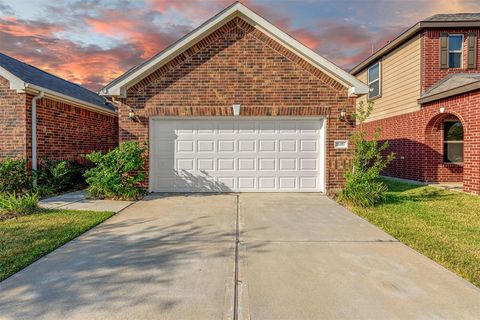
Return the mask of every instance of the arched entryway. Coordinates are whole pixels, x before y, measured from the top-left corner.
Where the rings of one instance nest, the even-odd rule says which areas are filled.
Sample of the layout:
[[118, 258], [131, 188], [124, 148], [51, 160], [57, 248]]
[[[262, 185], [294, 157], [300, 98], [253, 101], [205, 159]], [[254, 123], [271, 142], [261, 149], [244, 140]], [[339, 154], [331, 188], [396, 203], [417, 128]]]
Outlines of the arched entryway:
[[425, 175], [424, 179], [429, 182], [454, 182], [459, 183], [463, 182], [464, 160], [464, 144], [466, 129], [464, 123], [459, 115], [447, 113], [436, 114], [428, 123], [425, 132], [425, 143], [427, 150], [424, 160], [425, 171], [424, 172]]

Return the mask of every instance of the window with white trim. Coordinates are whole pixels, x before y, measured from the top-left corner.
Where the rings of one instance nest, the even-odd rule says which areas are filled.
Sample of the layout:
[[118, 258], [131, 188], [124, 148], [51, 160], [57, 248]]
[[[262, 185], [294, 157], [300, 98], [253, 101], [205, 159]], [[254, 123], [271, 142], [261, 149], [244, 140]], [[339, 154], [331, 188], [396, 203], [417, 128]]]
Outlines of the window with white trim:
[[463, 163], [464, 137], [464, 132], [462, 123], [460, 121], [447, 119], [443, 124], [444, 135], [443, 139], [444, 147], [443, 154], [445, 163]]
[[372, 66], [368, 69], [368, 87], [369, 85], [368, 99], [373, 99], [379, 97], [381, 94], [381, 83], [380, 85], [381, 78], [380, 80], [381, 69], [380, 62], [378, 62]]
[[449, 53], [448, 64], [449, 68], [460, 68], [462, 67], [463, 55], [463, 41], [464, 39], [462, 34], [449, 34], [448, 43], [448, 55]]

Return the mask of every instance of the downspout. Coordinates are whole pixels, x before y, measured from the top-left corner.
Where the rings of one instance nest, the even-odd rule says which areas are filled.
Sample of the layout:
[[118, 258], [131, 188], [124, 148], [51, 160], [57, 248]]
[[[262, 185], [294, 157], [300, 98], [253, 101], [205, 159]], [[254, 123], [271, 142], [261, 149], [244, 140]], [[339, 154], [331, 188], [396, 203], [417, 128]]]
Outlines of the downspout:
[[[38, 100], [44, 97], [44, 92], [40, 91], [37, 95], [32, 98], [31, 122], [31, 127], [32, 133], [31, 131], [32, 147], [32, 159], [31, 157], [32, 165], [32, 171], [36, 171], [37, 169], [37, 114], [37, 104], [36, 106], [37, 100]], [[33, 184], [35, 188], [36, 186], [36, 179], [34, 179]], [[26, 83], [26, 87], [30, 86]]]

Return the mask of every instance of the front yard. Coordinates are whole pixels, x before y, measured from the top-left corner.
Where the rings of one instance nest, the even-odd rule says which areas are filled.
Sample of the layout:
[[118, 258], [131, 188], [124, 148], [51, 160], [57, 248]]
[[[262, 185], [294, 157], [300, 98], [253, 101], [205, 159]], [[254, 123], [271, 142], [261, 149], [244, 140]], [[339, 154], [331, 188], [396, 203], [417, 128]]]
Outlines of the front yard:
[[112, 216], [113, 212], [74, 211], [70, 210], [53, 210], [39, 209], [36, 213], [26, 216], [20, 216], [16, 218], [0, 221], [0, 281], [6, 278], [30, 264], [36, 260], [50, 252]]
[[480, 197], [459, 192], [445, 190], [433, 187], [415, 185], [389, 180], [385, 180], [389, 188], [386, 203], [373, 208], [350, 208], [356, 213], [376, 225], [402, 242], [434, 260], [476, 285], [480, 287]]

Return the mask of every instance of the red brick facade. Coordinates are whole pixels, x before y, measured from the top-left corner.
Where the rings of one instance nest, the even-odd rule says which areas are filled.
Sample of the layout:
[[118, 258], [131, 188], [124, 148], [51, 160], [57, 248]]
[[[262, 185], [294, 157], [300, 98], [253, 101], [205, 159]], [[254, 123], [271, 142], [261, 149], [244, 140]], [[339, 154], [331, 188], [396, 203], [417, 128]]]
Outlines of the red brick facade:
[[[128, 90], [127, 96], [119, 105], [120, 141], [133, 140], [148, 141], [148, 116], [230, 116], [232, 103], [242, 104], [242, 116], [327, 116], [327, 163], [326, 178], [327, 190], [343, 187], [345, 168], [350, 160], [351, 150], [333, 149], [333, 139], [348, 139], [353, 129], [353, 124], [339, 120], [339, 114], [343, 110], [349, 113], [354, 110], [355, 98], [349, 98], [347, 88], [308, 63], [269, 37], [240, 18], [235, 18], [219, 29], [179, 55]], [[132, 108], [139, 120], [134, 122], [127, 116]]]
[[[409, 113], [366, 123], [362, 126], [372, 134], [377, 127], [382, 129], [380, 140], [389, 142], [389, 152], [395, 152], [396, 158], [383, 174], [391, 176], [429, 182], [463, 182], [465, 191], [480, 195], [480, 90], [425, 104], [421, 111]], [[443, 163], [443, 120], [450, 117], [457, 118], [462, 122], [464, 130], [464, 164]], [[440, 113], [440, 108], [444, 108], [444, 112]]]
[[[429, 182], [463, 182], [464, 190], [471, 193], [480, 194], [480, 89], [463, 94], [439, 100], [422, 105], [420, 111], [404, 114], [366, 123], [364, 127], [372, 134], [376, 127], [382, 129], [380, 140], [389, 142], [389, 151], [396, 153], [396, 158], [383, 173], [390, 176]], [[422, 49], [421, 92], [425, 91], [449, 74], [454, 73], [480, 73], [480, 30], [464, 29], [438, 30], [428, 29], [422, 33]], [[464, 130], [464, 164], [443, 163], [443, 121], [449, 117], [457, 119], [462, 122]], [[463, 68], [454, 68], [440, 69], [440, 36], [441, 32], [464, 34], [464, 41]], [[477, 69], [467, 69], [467, 36], [468, 32], [475, 32], [477, 36]]]
[[[423, 68], [422, 73], [422, 92], [426, 91], [426, 90], [449, 74], [456, 73], [480, 73], [480, 49], [480, 30], [476, 29], [454, 29], [448, 30], [428, 29], [423, 32], [423, 43], [422, 64]], [[463, 34], [464, 38], [463, 49], [463, 68], [452, 68], [440, 69], [440, 33], [445, 32], [459, 34]], [[468, 45], [467, 43], [468, 35], [471, 31], [477, 34], [477, 69], [466, 69], [467, 61], [467, 51]]]
[[[53, 160], [67, 159], [72, 160], [83, 160], [81, 156], [93, 151], [107, 151], [118, 144], [118, 122], [117, 117], [104, 115], [68, 104], [45, 98], [37, 101], [37, 156], [39, 160], [46, 157]], [[0, 78], [0, 101], [0, 161], [6, 158], [26, 158], [31, 159], [31, 107], [32, 99], [31, 95], [17, 93], [13, 90], [8, 89], [8, 81]]]
[[6, 158], [24, 158], [26, 155], [26, 110], [25, 106], [26, 102], [26, 94], [19, 94], [14, 90], [10, 89], [8, 80], [0, 76], [0, 161]]

